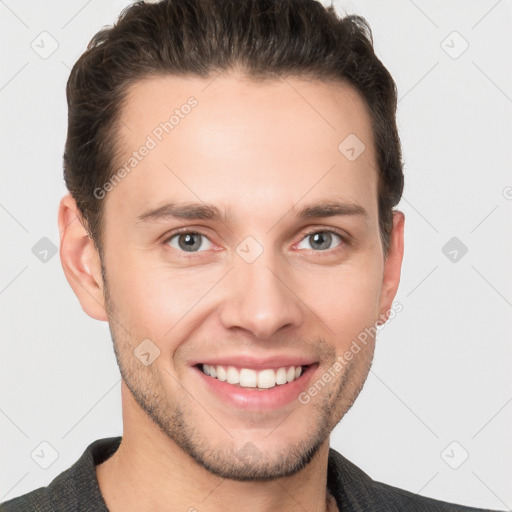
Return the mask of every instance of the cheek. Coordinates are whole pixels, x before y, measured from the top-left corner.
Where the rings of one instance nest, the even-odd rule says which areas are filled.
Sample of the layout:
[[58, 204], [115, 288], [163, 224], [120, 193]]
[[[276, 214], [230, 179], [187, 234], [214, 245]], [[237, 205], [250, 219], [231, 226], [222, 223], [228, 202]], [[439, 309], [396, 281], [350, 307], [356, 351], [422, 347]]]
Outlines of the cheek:
[[194, 317], [194, 309], [219, 278], [220, 274], [212, 275], [212, 271], [201, 271], [197, 269], [180, 270], [153, 263], [144, 253], [120, 260], [107, 269], [110, 297], [117, 313], [133, 339], [149, 338], [163, 348], [173, 336], [169, 331], [178, 332]]
[[313, 293], [308, 293], [306, 303], [312, 308], [328, 327], [327, 333], [344, 345], [349, 343], [354, 339], [366, 328], [374, 325], [379, 316], [379, 303], [382, 280], [382, 270], [376, 261], [364, 261], [355, 265], [348, 265], [334, 270], [324, 277], [316, 280], [316, 284]]

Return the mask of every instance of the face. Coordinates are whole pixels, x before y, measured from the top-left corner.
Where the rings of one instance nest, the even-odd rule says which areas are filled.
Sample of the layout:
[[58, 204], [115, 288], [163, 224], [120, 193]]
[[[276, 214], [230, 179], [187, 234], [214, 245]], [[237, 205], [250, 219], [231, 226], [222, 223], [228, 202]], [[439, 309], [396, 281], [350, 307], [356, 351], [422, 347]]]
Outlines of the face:
[[356, 398], [369, 372], [375, 340], [371, 335], [352, 357], [346, 356], [357, 337], [390, 309], [398, 284], [401, 253], [392, 246], [390, 256], [384, 258], [378, 226], [377, 166], [369, 115], [361, 98], [350, 86], [289, 78], [256, 83], [231, 73], [214, 79], [163, 77], [145, 79], [132, 86], [121, 113], [117, 168], [126, 167], [111, 184], [104, 199], [103, 271], [106, 306], [117, 359], [123, 379], [138, 407], [171, 439], [203, 467], [224, 478], [261, 480], [293, 474], [308, 463]]

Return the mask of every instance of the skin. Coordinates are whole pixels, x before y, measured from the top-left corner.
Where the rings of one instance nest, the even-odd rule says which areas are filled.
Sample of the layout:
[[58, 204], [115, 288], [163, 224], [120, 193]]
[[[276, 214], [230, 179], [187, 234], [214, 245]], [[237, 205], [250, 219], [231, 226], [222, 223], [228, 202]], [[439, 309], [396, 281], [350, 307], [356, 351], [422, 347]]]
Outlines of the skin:
[[[374, 337], [305, 405], [296, 400], [274, 410], [244, 410], [227, 403], [205, 386], [191, 362], [234, 354], [263, 357], [286, 353], [310, 358], [318, 363], [311, 383], [321, 378], [363, 330], [387, 317], [398, 287], [403, 253], [404, 214], [395, 212], [389, 253], [384, 257], [378, 226], [377, 167], [369, 114], [359, 94], [349, 86], [290, 77], [256, 83], [235, 72], [215, 78], [150, 77], [133, 84], [122, 112], [120, 166], [156, 127], [192, 95], [199, 103], [104, 199], [103, 262], [88, 235], [74, 201], [69, 195], [62, 199], [59, 212], [62, 263], [67, 278], [87, 315], [109, 323], [122, 376], [123, 439], [117, 453], [96, 468], [100, 488], [110, 511], [232, 510], [265, 511], [293, 511], [300, 506], [309, 511], [337, 510], [325, 488], [330, 433], [354, 402], [367, 376], [373, 355]], [[153, 222], [137, 222], [141, 213], [170, 201], [207, 202], [230, 214], [226, 221], [161, 219]], [[303, 207], [324, 200], [360, 204], [368, 214], [298, 219], [295, 213]], [[355, 161], [349, 161], [337, 148], [349, 134], [356, 134], [367, 148]], [[146, 338], [159, 348], [161, 354], [147, 367], [134, 356], [134, 349]], [[257, 240], [264, 252], [249, 264], [235, 250], [249, 236]], [[178, 236], [166, 241], [182, 227], [201, 234], [192, 253], [180, 249]], [[309, 234], [335, 232], [322, 251]], [[236, 455], [249, 442], [259, 454], [248, 462]]]

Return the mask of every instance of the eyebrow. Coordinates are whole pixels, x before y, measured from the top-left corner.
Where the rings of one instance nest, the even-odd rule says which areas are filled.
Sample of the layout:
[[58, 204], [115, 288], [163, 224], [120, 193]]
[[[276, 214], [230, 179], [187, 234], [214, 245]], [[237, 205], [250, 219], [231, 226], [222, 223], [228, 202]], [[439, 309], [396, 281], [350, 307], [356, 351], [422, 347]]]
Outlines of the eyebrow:
[[[183, 203], [171, 202], [147, 211], [137, 217], [137, 223], [144, 222], [154, 222], [174, 219], [197, 220], [207, 220], [223, 222], [228, 222], [227, 215], [221, 212], [219, 208], [212, 204], [204, 203]], [[301, 219], [320, 218], [325, 218], [337, 216], [357, 216], [368, 217], [368, 214], [364, 207], [355, 203], [343, 203], [335, 201], [324, 201], [303, 207], [297, 214], [297, 218]], [[294, 212], [297, 210], [293, 207], [290, 211]]]

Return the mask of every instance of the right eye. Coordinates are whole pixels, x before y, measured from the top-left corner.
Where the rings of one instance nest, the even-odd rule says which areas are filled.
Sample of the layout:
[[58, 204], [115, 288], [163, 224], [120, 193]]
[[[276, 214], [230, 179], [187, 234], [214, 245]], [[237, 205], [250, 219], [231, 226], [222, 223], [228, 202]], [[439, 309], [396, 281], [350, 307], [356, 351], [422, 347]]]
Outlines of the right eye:
[[197, 252], [202, 252], [201, 248], [204, 244], [205, 240], [211, 245], [205, 249], [211, 248], [212, 244], [204, 234], [190, 231], [182, 231], [184, 232], [179, 232], [172, 235], [167, 238], [164, 243], [179, 251], [192, 253]]

